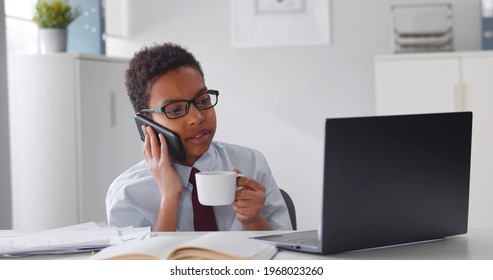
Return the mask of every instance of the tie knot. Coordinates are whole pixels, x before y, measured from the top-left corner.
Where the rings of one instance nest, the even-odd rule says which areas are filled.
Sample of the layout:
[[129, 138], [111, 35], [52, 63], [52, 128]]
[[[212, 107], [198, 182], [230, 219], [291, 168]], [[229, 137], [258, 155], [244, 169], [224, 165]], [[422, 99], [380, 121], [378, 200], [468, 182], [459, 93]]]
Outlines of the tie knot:
[[195, 188], [196, 185], [196, 181], [195, 174], [200, 172], [201, 171], [194, 167], [193, 167], [190, 174], [189, 181]]

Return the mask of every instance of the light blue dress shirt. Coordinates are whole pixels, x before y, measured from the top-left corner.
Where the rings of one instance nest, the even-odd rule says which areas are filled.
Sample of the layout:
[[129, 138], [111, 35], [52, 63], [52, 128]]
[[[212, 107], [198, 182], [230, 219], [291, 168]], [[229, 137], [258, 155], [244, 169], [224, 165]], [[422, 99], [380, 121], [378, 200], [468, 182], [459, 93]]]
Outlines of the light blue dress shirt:
[[[245, 147], [213, 141], [208, 151], [197, 160], [193, 167], [203, 171], [230, 171], [234, 168], [238, 169], [245, 175], [254, 179], [264, 185], [266, 194], [266, 200], [261, 211], [273, 230], [292, 230], [287, 207], [274, 179], [265, 157], [259, 151]], [[157, 185], [145, 162], [141, 161], [115, 179], [108, 191], [106, 199], [107, 216], [109, 225], [118, 227], [133, 226], [138, 227], [153, 226], [160, 204], [160, 193]], [[178, 216], [177, 231], [194, 231], [193, 220], [193, 212], [191, 196], [193, 186], [188, 183], [191, 167], [173, 163], [173, 167], [181, 178], [184, 189], [181, 195]], [[236, 218], [236, 213], [230, 204], [223, 206], [213, 206], [218, 229], [222, 231], [236, 231], [243, 230], [241, 223]]]

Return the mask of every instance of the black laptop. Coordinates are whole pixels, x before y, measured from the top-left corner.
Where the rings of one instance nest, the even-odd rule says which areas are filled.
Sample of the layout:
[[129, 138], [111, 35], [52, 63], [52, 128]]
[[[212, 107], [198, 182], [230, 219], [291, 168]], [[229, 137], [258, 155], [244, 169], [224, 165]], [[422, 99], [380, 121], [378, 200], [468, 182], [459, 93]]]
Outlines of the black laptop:
[[324, 178], [321, 228], [317, 230], [296, 232], [285, 234], [266, 236], [258, 238], [283, 248], [325, 254], [410, 243], [438, 239], [467, 232], [472, 128], [472, 112], [455, 112], [447, 113], [340, 118], [326, 120]]

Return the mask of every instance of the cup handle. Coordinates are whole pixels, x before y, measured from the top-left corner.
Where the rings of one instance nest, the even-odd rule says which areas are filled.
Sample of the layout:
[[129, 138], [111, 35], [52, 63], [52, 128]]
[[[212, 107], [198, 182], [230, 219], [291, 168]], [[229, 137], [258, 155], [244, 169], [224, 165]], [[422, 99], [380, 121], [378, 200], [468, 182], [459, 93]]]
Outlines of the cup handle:
[[[243, 189], [245, 187], [241, 186], [238, 186], [236, 190], [237, 191], [239, 191]], [[237, 175], [237, 179], [239, 177], [244, 177], [246, 176], [240, 173], [238, 173]]]

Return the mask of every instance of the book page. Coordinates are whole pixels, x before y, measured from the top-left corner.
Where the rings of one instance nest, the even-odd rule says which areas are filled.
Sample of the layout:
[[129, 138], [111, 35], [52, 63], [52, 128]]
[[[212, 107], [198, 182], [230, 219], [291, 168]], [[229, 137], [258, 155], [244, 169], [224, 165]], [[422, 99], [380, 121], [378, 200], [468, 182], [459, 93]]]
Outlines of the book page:
[[173, 249], [190, 239], [188, 238], [173, 236], [158, 236], [147, 239], [128, 241], [121, 245], [108, 247], [88, 258], [97, 260], [100, 259], [166, 259], [166, 257]]
[[[187, 242], [173, 252], [168, 258], [172, 259], [177, 257], [172, 254], [178, 252], [179, 252], [180, 258], [188, 258], [199, 257], [208, 258], [209, 254], [213, 259], [212, 255], [218, 255], [216, 254], [211, 255], [207, 252], [202, 252], [204, 256], [196, 256], [200, 251], [191, 249], [199, 248], [222, 253], [222, 254], [231, 258], [258, 259], [269, 259], [273, 257], [277, 251], [276, 247], [272, 245], [259, 241], [247, 238], [240, 233], [224, 232], [210, 232], [212, 233], [207, 233]], [[190, 250], [190, 254], [187, 255], [187, 250]]]

